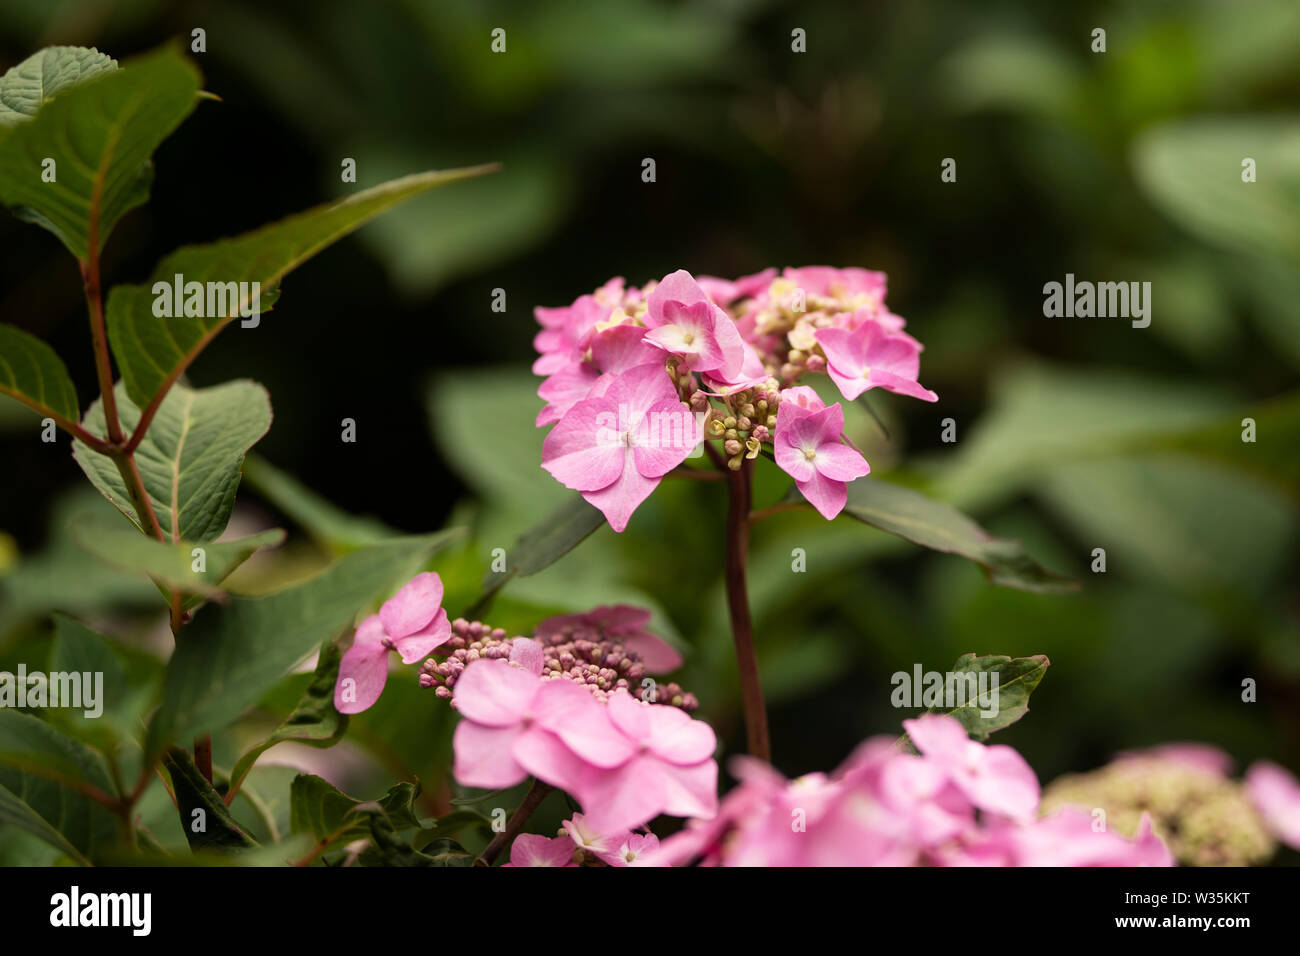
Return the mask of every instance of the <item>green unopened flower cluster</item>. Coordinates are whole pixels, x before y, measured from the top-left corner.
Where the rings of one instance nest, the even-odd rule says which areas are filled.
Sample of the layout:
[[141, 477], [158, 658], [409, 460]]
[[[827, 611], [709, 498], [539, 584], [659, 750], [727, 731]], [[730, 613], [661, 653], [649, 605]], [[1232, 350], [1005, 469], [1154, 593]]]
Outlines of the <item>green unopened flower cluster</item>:
[[1271, 857], [1277, 847], [1238, 782], [1199, 767], [1159, 756], [1137, 756], [1120, 759], [1094, 772], [1061, 776], [1044, 790], [1041, 808], [1045, 815], [1068, 804], [1089, 810], [1104, 809], [1108, 828], [1130, 837], [1136, 831], [1142, 812], [1150, 812], [1155, 833], [1164, 839], [1180, 864], [1204, 866], [1241, 866], [1261, 864]]

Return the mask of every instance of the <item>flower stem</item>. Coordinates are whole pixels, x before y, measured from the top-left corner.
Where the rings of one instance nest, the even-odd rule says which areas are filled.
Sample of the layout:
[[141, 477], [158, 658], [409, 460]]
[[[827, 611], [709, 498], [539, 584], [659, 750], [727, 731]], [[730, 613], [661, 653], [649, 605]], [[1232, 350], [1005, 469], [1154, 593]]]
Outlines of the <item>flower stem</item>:
[[531, 787], [521, 803], [507, 823], [506, 828], [495, 836], [482, 853], [478, 862], [483, 865], [491, 865], [522, 828], [537, 807], [554, 788], [539, 780], [534, 779]]
[[754, 646], [753, 631], [747, 593], [746, 572], [750, 527], [749, 520], [752, 504], [752, 461], [745, 461], [739, 470], [728, 472], [728, 500], [725, 573], [728, 607], [737, 659], [739, 679], [749, 755], [770, 762], [771, 752], [766, 713]]

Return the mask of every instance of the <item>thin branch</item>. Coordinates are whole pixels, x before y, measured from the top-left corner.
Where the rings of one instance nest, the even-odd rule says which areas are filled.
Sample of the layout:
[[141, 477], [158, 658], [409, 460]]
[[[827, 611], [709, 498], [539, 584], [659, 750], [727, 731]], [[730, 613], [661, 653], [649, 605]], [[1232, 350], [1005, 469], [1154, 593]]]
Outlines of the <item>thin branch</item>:
[[805, 510], [810, 506], [805, 502], [800, 501], [796, 502], [780, 502], [759, 511], [751, 513], [748, 520], [752, 526], [776, 514], [796, 510]]
[[766, 711], [754, 645], [752, 621], [748, 600], [746, 574], [750, 516], [752, 504], [752, 461], [745, 461], [739, 470], [729, 473], [729, 490], [726, 535], [725, 575], [728, 608], [736, 654], [749, 755], [770, 763], [771, 753]]
[[497, 834], [484, 850], [478, 861], [481, 865], [491, 865], [507, 844], [509, 844], [522, 828], [537, 807], [554, 788], [534, 778], [532, 786], [515, 812], [508, 821], [505, 830]]

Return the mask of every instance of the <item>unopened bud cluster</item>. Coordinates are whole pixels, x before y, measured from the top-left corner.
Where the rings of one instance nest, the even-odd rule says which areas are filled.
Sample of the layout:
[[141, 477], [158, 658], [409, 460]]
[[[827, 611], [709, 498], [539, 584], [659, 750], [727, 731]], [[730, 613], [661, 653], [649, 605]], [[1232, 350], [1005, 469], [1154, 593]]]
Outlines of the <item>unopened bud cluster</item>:
[[[635, 696], [649, 699], [641, 683], [647, 672], [640, 656], [616, 639], [587, 628], [566, 630], [536, 637], [543, 649], [542, 680], [567, 679], [586, 686], [597, 700], [604, 702], [609, 694], [623, 687]], [[505, 630], [480, 622], [458, 618], [451, 624], [452, 636], [422, 665], [419, 680], [421, 688], [432, 688], [438, 697], [454, 701], [454, 687], [459, 676], [471, 662], [482, 659], [510, 659], [514, 641], [522, 635], [509, 636]], [[699, 705], [695, 695], [686, 692], [674, 681], [653, 686], [653, 702], [674, 706], [686, 711], [693, 711]]]

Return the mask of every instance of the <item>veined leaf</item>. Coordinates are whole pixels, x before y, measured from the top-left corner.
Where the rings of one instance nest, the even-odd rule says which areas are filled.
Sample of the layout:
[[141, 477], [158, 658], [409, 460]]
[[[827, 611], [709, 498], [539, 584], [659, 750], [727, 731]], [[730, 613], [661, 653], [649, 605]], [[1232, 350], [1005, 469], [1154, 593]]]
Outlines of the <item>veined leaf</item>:
[[[337, 202], [322, 205], [241, 236], [205, 245], [184, 247], [163, 258], [146, 284], [115, 286], [107, 301], [107, 330], [129, 397], [143, 408], [169, 387], [216, 334], [243, 312], [252, 312], [254, 283], [258, 283], [259, 308], [268, 308], [278, 292], [280, 280], [299, 265], [389, 208], [430, 189], [495, 170], [493, 166], [414, 174], [365, 190]], [[154, 287], [161, 282], [171, 291], [179, 274], [183, 283], [204, 283], [204, 316], [156, 316]], [[214, 294], [208, 309], [207, 284], [222, 292], [220, 304]], [[231, 283], [236, 284], [233, 293], [227, 294]]]
[[[174, 541], [186, 540], [202, 543], [214, 540], [224, 531], [232, 508], [245, 452], [267, 432], [272, 418], [269, 399], [263, 387], [245, 379], [205, 389], [175, 386], [165, 398], [134, 456], [155, 514], [165, 536]], [[126, 486], [113, 460], [76, 442], [73, 455], [96, 488], [142, 531], [149, 525], [137, 515]], [[119, 415], [125, 429], [135, 430], [141, 414], [119, 382], [116, 391]], [[89, 431], [103, 438], [107, 433], [101, 401], [94, 402], [82, 423]]]
[[80, 417], [79, 405], [74, 386], [63, 362], [53, 350], [42, 341], [12, 326], [0, 324], [0, 392], [11, 396], [42, 415], [51, 417], [64, 426], [77, 422]]
[[0, 79], [0, 127], [14, 126], [33, 117], [40, 107], [55, 96], [101, 74], [117, 69], [116, 61], [93, 48], [54, 46], [39, 51], [8, 70]]
[[[1078, 588], [1076, 583], [1045, 570], [1027, 554], [1019, 543], [991, 536], [974, 521], [948, 504], [934, 500], [912, 489], [876, 479], [859, 478], [848, 484], [848, 499], [843, 513], [862, 522], [931, 549], [960, 555], [980, 564], [993, 584], [1042, 593], [1058, 593]], [[792, 488], [784, 500], [791, 502], [803, 501], [797, 489]]]
[[[945, 712], [960, 721], [970, 736], [981, 741], [987, 740], [990, 734], [1011, 725], [1027, 713], [1029, 697], [1039, 684], [1050, 662], [1046, 655], [1036, 655], [1026, 658], [968, 653], [960, 657], [950, 669], [955, 675], [972, 675], [977, 683], [985, 674], [985, 693], [967, 696], [964, 702]], [[993, 686], [993, 674], [998, 680]]]
[[[92, 857], [98, 848], [111, 842], [116, 836], [116, 823], [109, 810], [69, 784], [76, 782], [90, 785], [109, 795], [115, 792], [102, 758], [89, 748], [34, 716], [5, 708], [0, 710], [0, 820], [13, 823], [65, 850], [68, 843], [85, 857]], [[65, 839], [57, 843], [19, 804], [23, 804]]]
[[[280, 544], [285, 536], [283, 530], [275, 529], [233, 541], [207, 543], [200, 546], [188, 541], [165, 543], [148, 536], [110, 516], [82, 515], [73, 520], [73, 537], [82, 548], [111, 567], [145, 573], [160, 584], [185, 594], [212, 597], [222, 594], [219, 584], [258, 549]], [[195, 571], [196, 549], [202, 553], [203, 571]]]
[[[159, 144], [187, 117], [197, 103], [200, 78], [196, 68], [174, 47], [125, 62], [121, 70], [97, 70], [89, 60], [74, 78], [71, 69], [59, 70], [60, 54], [54, 53], [51, 69], [65, 78], [57, 82], [57, 96], [40, 106], [28, 120], [0, 128], [0, 200], [20, 217], [52, 231], [82, 263], [99, 254], [117, 221], [128, 211], [147, 200], [152, 171], [150, 157]], [[42, 176], [47, 158], [54, 161], [54, 181], [46, 182]], [[19, 103], [30, 106], [34, 92], [29, 85], [37, 80], [32, 76]]]
[[169, 663], [164, 681], [162, 701], [151, 722], [146, 749], [150, 755], [159, 754], [167, 743], [224, 726], [256, 703], [287, 671], [319, 645], [353, 623], [358, 613], [377, 597], [386, 597], [422, 562], [461, 532], [457, 529], [425, 536], [401, 538], [354, 552], [311, 579], [266, 597], [241, 599], [206, 607], [188, 628]]
[[294, 710], [270, 736], [239, 758], [230, 775], [230, 793], [235, 793], [261, 754], [279, 742], [290, 740], [317, 747], [328, 747], [338, 742], [347, 730], [347, 716], [339, 713], [334, 706], [333, 696], [342, 654], [336, 642], [327, 641], [323, 646], [311, 681]]
[[164, 763], [170, 775], [176, 800], [177, 811], [191, 849], [230, 852], [256, 847], [257, 843], [241, 828], [228, 809], [221, 796], [199, 771], [189, 753], [179, 748], [170, 748], [165, 756]]

